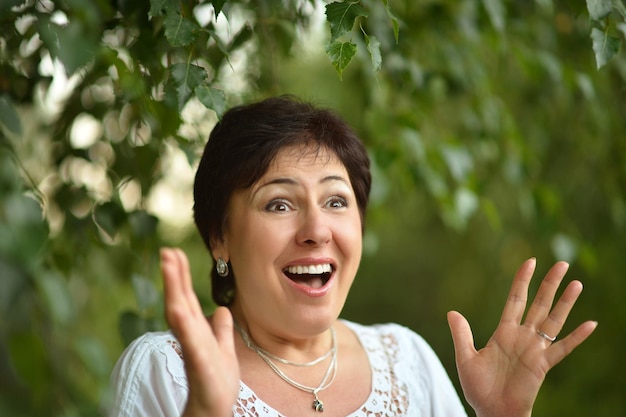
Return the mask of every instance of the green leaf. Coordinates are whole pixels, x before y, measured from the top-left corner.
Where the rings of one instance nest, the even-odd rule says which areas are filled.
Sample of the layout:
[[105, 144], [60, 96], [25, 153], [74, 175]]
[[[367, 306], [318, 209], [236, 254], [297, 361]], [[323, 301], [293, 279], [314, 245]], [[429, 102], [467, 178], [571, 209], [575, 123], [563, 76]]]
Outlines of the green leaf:
[[119, 328], [120, 334], [125, 345], [129, 344], [136, 338], [146, 332], [146, 327], [143, 321], [136, 312], [130, 311], [126, 311], [120, 315]]
[[63, 27], [52, 23], [42, 18], [38, 26], [38, 29], [41, 39], [49, 50], [52, 56], [58, 58], [63, 65], [66, 73], [69, 76], [73, 74], [79, 69], [83, 67], [93, 59], [98, 48], [98, 43], [91, 38], [79, 20], [73, 20]]
[[456, 209], [457, 214], [463, 225], [465, 225], [479, 206], [479, 201], [476, 194], [470, 189], [465, 187], [461, 187], [461, 188], [455, 191], [454, 198], [454, 202]]
[[614, 10], [618, 10], [617, 11], [621, 16], [623, 20], [626, 20], [626, 5], [620, 0], [613, 0], [612, 7], [613, 5]]
[[5, 13], [5, 12], [10, 10], [12, 7], [20, 5], [24, 3], [24, 0], [2, 0], [2, 2], [0, 2], [0, 13]]
[[380, 71], [382, 64], [382, 58], [380, 50], [380, 43], [375, 36], [371, 36], [371, 37], [366, 34], [364, 34], [365, 39], [367, 47], [369, 53], [373, 68], [376, 71]]
[[576, 260], [579, 250], [578, 244], [575, 239], [563, 233], [559, 233], [552, 237], [551, 247], [555, 257], [555, 259], [560, 259], [572, 263]]
[[210, 2], [213, 6], [215, 13], [216, 18], [222, 10], [223, 7], [226, 2], [226, 0], [214, 0]]
[[221, 90], [216, 89], [209, 86], [205, 84], [195, 87], [195, 93], [198, 98], [203, 105], [208, 108], [215, 111], [215, 112], [220, 119], [226, 108], [226, 97], [225, 93]]
[[591, 37], [593, 43], [592, 47], [595, 54], [597, 69], [599, 69], [605, 65], [612, 58], [616, 55], [619, 50], [620, 44], [620, 39], [615, 37], [610, 36], [605, 32], [596, 28], [592, 28], [590, 37]]
[[500, 232], [502, 231], [502, 219], [497, 207], [491, 199], [484, 198], [480, 200], [482, 212], [493, 230]]
[[[3, 277], [0, 280], [0, 315], [3, 317], [9, 317], [16, 303], [23, 295], [24, 288], [30, 280], [30, 274], [16, 262], [9, 261], [4, 255], [4, 251], [0, 249], [0, 277]], [[7, 228], [0, 224], [0, 236], [6, 234]]]
[[[13, 151], [8, 151], [11, 149], [10, 144], [4, 144], [0, 138], [0, 197], [0, 213], [3, 209], [3, 207], [9, 194], [17, 193], [22, 194], [24, 182], [16, 163]], [[2, 217], [0, 217], [0, 226], [3, 222]], [[3, 237], [0, 233], [0, 243]], [[5, 135], [0, 135], [1, 139]]]
[[194, 65], [181, 63], [170, 66], [170, 72], [172, 81], [177, 95], [178, 109], [182, 110], [197, 86], [202, 85], [207, 76], [206, 70], [204, 68]]
[[32, 198], [22, 193], [12, 193], [0, 195], [0, 253], [9, 259], [13, 259], [30, 268], [36, 267], [41, 261], [41, 253], [48, 242], [49, 236], [48, 224], [44, 220], [40, 204]]
[[8, 130], [17, 135], [22, 135], [22, 127], [21, 122], [19, 116], [12, 103], [9, 97], [4, 95], [0, 97], [0, 124], [3, 124]]
[[119, 330], [125, 345], [129, 344], [138, 337], [147, 332], [153, 331], [162, 330], [163, 326], [161, 322], [154, 318], [142, 318], [140, 315], [133, 311], [126, 311], [120, 315]]
[[611, 0], [586, 0], [588, 12], [589, 12], [590, 16], [593, 20], [600, 20], [607, 16], [611, 13], [612, 6], [611, 4]]
[[355, 21], [358, 17], [367, 17], [367, 13], [363, 7], [362, 8], [359, 1], [352, 1], [350, 2], [334, 2], [326, 5], [326, 12], [327, 20], [330, 24], [331, 38], [331, 42], [333, 42], [346, 33], [353, 29]]
[[195, 40], [198, 30], [200, 29], [197, 23], [183, 16], [178, 10], [172, 9], [167, 11], [164, 23], [165, 29], [165, 35], [172, 47], [179, 47], [188, 45]]
[[398, 20], [394, 14], [392, 13], [388, 0], [383, 0], [383, 3], [385, 7], [385, 10], [389, 19], [390, 19], [392, 24], [394, 36], [396, 43], [398, 43], [399, 39], [399, 25]]
[[86, 367], [95, 376], [102, 378], [107, 376], [110, 371], [110, 363], [106, 352], [101, 342], [92, 337], [83, 336], [79, 338], [74, 342], [75, 348]]
[[442, 209], [442, 218], [447, 225], [455, 230], [461, 231], [466, 228], [468, 222], [479, 206], [479, 201], [475, 193], [471, 190], [462, 186], [453, 193], [451, 201], [444, 201]]
[[177, 10], [180, 8], [181, 4], [180, 0], [150, 0], [150, 5], [149, 16], [152, 17], [162, 16], [171, 10]]
[[343, 71], [347, 66], [350, 62], [356, 53], [356, 44], [349, 42], [332, 42], [326, 47], [326, 52], [341, 79]]
[[483, 0], [483, 5], [485, 8], [489, 17], [493, 27], [499, 32], [503, 32], [505, 27], [505, 7], [502, 0]]
[[[238, 48], [248, 41], [254, 34], [254, 30], [249, 24], [245, 24], [241, 29], [234, 37], [230, 45], [230, 50]], [[216, 39], [216, 42], [222, 42], [218, 39]], [[214, 35], [214, 32], [211, 33]]]
[[115, 66], [118, 70], [119, 82], [119, 87], [122, 93], [124, 99], [130, 101], [138, 99], [146, 95], [147, 87], [146, 82], [139, 73], [128, 70], [126, 66]]
[[52, 376], [52, 372], [48, 358], [51, 353], [49, 348], [44, 345], [43, 338], [40, 334], [26, 330], [12, 335], [8, 340], [7, 346], [10, 359], [11, 366], [19, 376], [22, 383], [26, 385], [31, 393], [32, 401], [40, 400], [45, 397], [45, 393], [50, 390], [50, 386], [48, 382]]
[[158, 218], [143, 211], [136, 211], [131, 213], [128, 218], [132, 233], [134, 238], [149, 238], [154, 236], [158, 223]]
[[48, 272], [42, 275], [37, 275], [36, 278], [44, 299], [46, 302], [52, 318], [56, 323], [67, 326], [74, 317], [73, 303], [67, 283], [61, 275], [55, 272]]
[[445, 161], [452, 176], [457, 182], [468, 182], [468, 177], [472, 172], [474, 168], [474, 161], [470, 152], [466, 147], [456, 146], [444, 146], [441, 152], [444, 160]]
[[215, 42], [216, 45], [221, 52], [227, 57], [229, 49], [226, 45], [221, 39], [215, 30], [211, 29], [207, 30], [211, 37]]
[[137, 300], [140, 311], [143, 311], [154, 307], [159, 304], [159, 293], [153, 283], [149, 280], [139, 275], [132, 275], [132, 284], [135, 296]]
[[126, 219], [126, 213], [120, 205], [113, 202], [107, 202], [95, 208], [94, 212], [93, 219], [97, 226], [103, 230], [109, 237], [113, 238]]

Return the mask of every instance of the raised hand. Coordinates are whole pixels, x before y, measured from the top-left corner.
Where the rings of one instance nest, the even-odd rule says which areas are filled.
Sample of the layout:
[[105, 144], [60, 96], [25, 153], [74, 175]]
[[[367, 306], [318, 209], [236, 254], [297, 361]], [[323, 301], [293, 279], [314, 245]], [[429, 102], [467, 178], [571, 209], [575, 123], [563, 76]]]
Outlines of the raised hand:
[[233, 321], [230, 311], [224, 307], [218, 307], [209, 323], [203, 312], [193, 288], [187, 257], [180, 249], [162, 248], [161, 253], [161, 267], [164, 283], [166, 318], [174, 334], [181, 344], [189, 386], [189, 396], [183, 417], [206, 416], [218, 417], [223, 416], [232, 416], [232, 407], [237, 397], [240, 376], [233, 336]]
[[507, 417], [530, 416], [535, 399], [547, 372], [579, 345], [593, 332], [597, 325], [594, 321], [584, 322], [568, 335], [554, 342], [582, 290], [582, 284], [578, 281], [570, 282], [553, 308], [555, 295], [568, 268], [568, 263], [558, 262], [549, 271], [543, 281], [523, 323], [522, 319], [526, 308], [529, 283], [535, 269], [536, 262], [533, 258], [524, 262], [516, 274], [498, 326], [485, 347], [479, 351], [475, 350], [472, 332], [468, 322], [459, 312], [448, 312], [448, 320], [454, 343], [457, 367], [460, 380], [466, 399], [480, 417]]

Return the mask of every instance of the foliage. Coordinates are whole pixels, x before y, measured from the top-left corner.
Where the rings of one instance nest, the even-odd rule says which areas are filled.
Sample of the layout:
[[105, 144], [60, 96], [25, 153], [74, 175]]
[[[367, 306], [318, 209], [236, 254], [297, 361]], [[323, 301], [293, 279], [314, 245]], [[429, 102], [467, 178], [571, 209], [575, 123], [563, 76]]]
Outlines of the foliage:
[[626, 7], [621, 0], [587, 0], [587, 8], [592, 21], [591, 38], [593, 42], [593, 50], [595, 54], [598, 69], [602, 67], [618, 53], [621, 42], [620, 38], [626, 37]]
[[[251, 99], [289, 91], [335, 108], [353, 124], [371, 150], [375, 179], [360, 279], [345, 310], [346, 316], [363, 321], [397, 320], [417, 329], [430, 341], [454, 375], [450, 341], [442, 319], [446, 309], [460, 308], [474, 325], [478, 345], [489, 336], [515, 266], [525, 257], [535, 255], [545, 264], [555, 258], [566, 258], [589, 286], [573, 319], [596, 318], [601, 328], [584, 349], [551, 373], [537, 405], [537, 415], [624, 415], [622, 395], [626, 365], [616, 349], [626, 318], [622, 305], [626, 214], [626, 136], [624, 96], [626, 61], [618, 48], [626, 33], [626, 14], [621, 0], [587, 0], [587, 5], [547, 0], [507, 2], [501, 0], [345, 1], [284, 0], [280, 2], [163, 0], [140, 1], [14, 0], [0, 3], [0, 415], [98, 416], [110, 372], [123, 347], [142, 332], [163, 328], [157, 253], [161, 245], [181, 245], [190, 254], [200, 296], [210, 310], [206, 281], [211, 262], [189, 223], [189, 197], [194, 163], [211, 127], [227, 107]], [[323, 37], [318, 29], [320, 15], [324, 21]]]

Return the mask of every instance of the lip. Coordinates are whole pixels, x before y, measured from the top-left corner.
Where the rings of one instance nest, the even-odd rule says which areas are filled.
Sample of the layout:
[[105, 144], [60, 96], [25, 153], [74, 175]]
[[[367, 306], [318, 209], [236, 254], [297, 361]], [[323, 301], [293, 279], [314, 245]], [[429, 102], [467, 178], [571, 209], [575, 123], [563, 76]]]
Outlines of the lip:
[[325, 263], [331, 264], [333, 270], [327, 282], [321, 288], [314, 288], [304, 285], [302, 285], [292, 280], [283, 273], [283, 276], [290, 286], [298, 292], [312, 298], [317, 298], [322, 297], [328, 294], [333, 286], [335, 280], [336, 268], [336, 264], [331, 258], [303, 258], [290, 262], [280, 270], [283, 271], [290, 266], [306, 265], [327, 264]]

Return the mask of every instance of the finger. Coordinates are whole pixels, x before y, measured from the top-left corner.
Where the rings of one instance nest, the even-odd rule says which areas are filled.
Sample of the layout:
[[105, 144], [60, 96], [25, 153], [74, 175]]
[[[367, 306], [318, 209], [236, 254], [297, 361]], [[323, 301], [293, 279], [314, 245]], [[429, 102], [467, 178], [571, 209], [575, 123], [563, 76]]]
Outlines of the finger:
[[193, 283], [190, 270], [188, 258], [182, 250], [178, 248], [173, 248], [173, 255], [175, 259], [177, 271], [179, 277], [180, 287], [184, 296], [189, 304], [191, 308], [196, 307], [197, 298], [193, 288]]
[[556, 337], [562, 329], [566, 320], [583, 289], [583, 284], [579, 281], [571, 281], [568, 285], [550, 313], [549, 313], [547, 317], [538, 327], [540, 331], [548, 335]]
[[450, 311], [447, 315], [448, 322], [452, 336], [455, 352], [457, 366], [469, 359], [477, 353], [474, 345], [474, 340], [470, 325], [464, 316], [458, 312], [454, 311]]
[[568, 336], [553, 344], [546, 351], [546, 358], [549, 368], [551, 368], [557, 364], [573, 351], [577, 347], [589, 337], [597, 327], [598, 323], [595, 321], [588, 321], [583, 323], [572, 332]]
[[163, 276], [165, 299], [165, 314], [169, 325], [178, 337], [183, 330], [186, 324], [192, 324], [188, 322], [194, 319], [203, 318], [202, 310], [193, 289], [189, 269], [189, 265], [186, 257], [181, 250], [175, 249], [163, 248], [161, 251], [161, 268]]
[[182, 286], [176, 256], [174, 250], [169, 248], [163, 248], [160, 250], [161, 268], [164, 286], [165, 303], [166, 307], [177, 306], [187, 304], [183, 296]]
[[512, 322], [516, 324], [520, 323], [526, 308], [529, 284], [535, 269], [536, 263], [536, 258], [530, 258], [523, 263], [515, 274], [501, 318], [501, 323]]
[[548, 316], [553, 304], [556, 293], [569, 267], [568, 263], [562, 261], [556, 263], [548, 272], [545, 277], [540, 286], [526, 317], [526, 323], [536, 326], [539, 326]]
[[234, 326], [232, 314], [228, 308], [221, 306], [216, 309], [212, 317], [211, 323], [215, 337], [219, 345], [230, 352], [234, 352], [234, 337], [233, 326]]
[[175, 248], [172, 253], [177, 271], [178, 287], [189, 311], [197, 316], [204, 317], [204, 313], [193, 287], [193, 281], [191, 275], [188, 258], [181, 249]]

